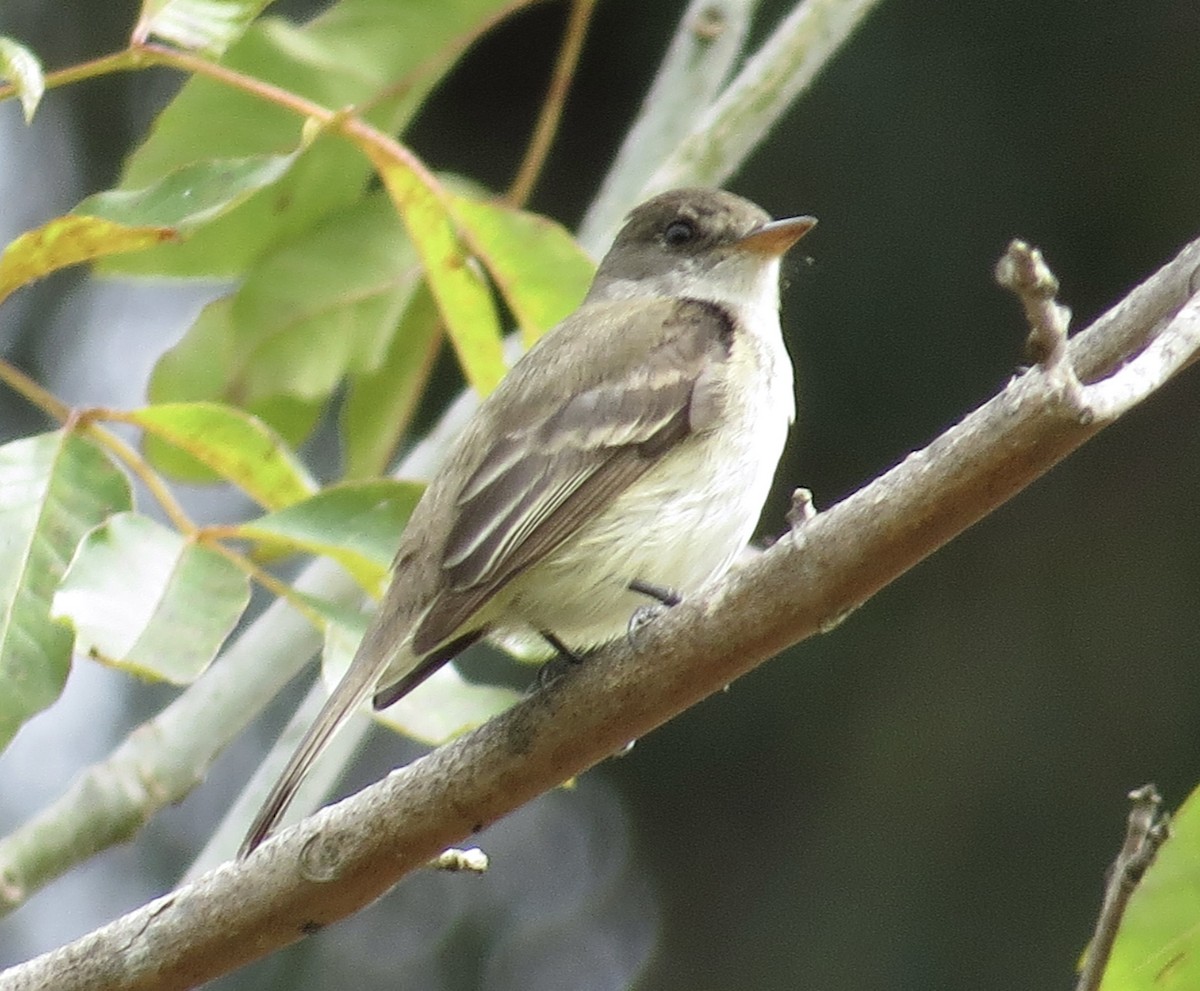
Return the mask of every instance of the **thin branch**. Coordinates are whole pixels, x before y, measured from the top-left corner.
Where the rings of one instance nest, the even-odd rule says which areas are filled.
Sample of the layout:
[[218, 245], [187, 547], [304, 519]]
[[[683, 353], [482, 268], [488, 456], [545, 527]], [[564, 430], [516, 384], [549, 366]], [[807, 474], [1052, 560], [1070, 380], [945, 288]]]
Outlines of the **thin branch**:
[[[97, 852], [129, 839], [156, 811], [185, 797], [202, 779], [217, 755], [307, 663], [321, 646], [319, 631], [278, 600], [227, 645], [208, 672], [153, 718], [134, 728], [110, 755], [82, 770], [62, 796], [0, 840], [0, 916], [18, 907], [39, 888]], [[403, 459], [395, 474], [412, 480], [431, 477], [452, 437], [457, 435], [480, 401], [474, 390], [465, 390], [428, 435]], [[300, 574], [293, 588], [335, 603], [359, 606], [363, 593], [346, 572], [327, 559], [317, 559]], [[237, 801], [246, 810], [241, 825], [229, 827], [227, 851], [232, 852], [272, 780], [255, 776]], [[276, 759], [280, 768], [290, 755], [295, 741], [281, 740], [264, 763]], [[337, 772], [333, 760], [325, 772], [331, 781]]]
[[[82, 770], [60, 797], [0, 841], [0, 915], [17, 907], [37, 889], [95, 853], [133, 837], [156, 811], [183, 798], [204, 778], [217, 755], [310, 659], [320, 645], [320, 632], [283, 600], [277, 600], [227, 647], [205, 675], [151, 719], [135, 728], [107, 758]], [[361, 603], [361, 592], [345, 572], [327, 559], [318, 559], [296, 581], [295, 588], [348, 606]]]
[[1180, 311], [1163, 332], [1157, 335], [1138, 357], [1112, 376], [1083, 388], [1081, 399], [1087, 410], [1102, 421], [1112, 420], [1128, 411], [1144, 397], [1197, 359], [1195, 343], [1200, 337], [1200, 290]]
[[277, 599], [288, 603], [303, 616], [318, 630], [325, 630], [326, 620], [311, 604], [307, 598], [287, 583], [260, 566], [250, 558], [217, 539], [208, 539], [208, 528], [201, 528], [196, 533], [196, 539], [204, 545], [220, 555]]
[[[44, 74], [45, 89], [49, 89], [121, 71], [130, 71], [144, 68], [146, 63], [136, 49], [124, 49], [89, 61]], [[15, 85], [10, 83], [0, 83], [0, 102], [18, 95]]]
[[1098, 991], [1121, 921], [1131, 896], [1169, 833], [1168, 819], [1160, 817], [1162, 801], [1153, 783], [1131, 791], [1128, 797], [1131, 803], [1125, 840], [1110, 869], [1101, 911], [1081, 969], [1075, 991]]
[[[938, 439], [835, 507], [813, 517], [734, 571], [720, 587], [681, 604], [638, 631], [635, 643], [620, 639], [547, 687], [484, 725], [278, 836], [245, 861], [230, 864], [68, 945], [0, 974], [0, 991], [49, 987], [62, 991], [121, 991], [191, 987], [296, 940], [369, 904], [410, 871], [560, 782], [587, 769], [789, 645], [830, 627], [891, 581], [1038, 478], [1108, 422], [1079, 412], [1047, 369], [1036, 365]], [[1068, 345], [1067, 359], [1085, 380], [1139, 364], [1155, 337], [1170, 336], [1200, 344], [1176, 328], [1200, 264], [1199, 240]]]
[[996, 266], [996, 280], [1019, 297], [1031, 327], [1025, 350], [1057, 383], [1064, 397], [1077, 406], [1081, 418], [1095, 418], [1108, 421], [1124, 413], [1197, 358], [1196, 344], [1200, 337], [1200, 285], [1192, 297], [1176, 314], [1169, 327], [1157, 335], [1137, 357], [1109, 377], [1085, 387], [1080, 383], [1068, 358], [1069, 309], [1057, 301], [1058, 281], [1037, 249], [1020, 240], [1013, 240]]
[[0, 359], [0, 380], [32, 404], [40, 409], [50, 417], [60, 423], [65, 423], [72, 414], [72, 408], [29, 376], [4, 359]]
[[683, 184], [719, 185], [729, 178], [793, 102], [809, 86], [880, 0], [804, 0], [785, 18], [708, 111], [695, 120], [689, 134], [642, 188], [639, 199]]
[[573, 0], [558, 57], [551, 80], [534, 132], [513, 182], [503, 199], [510, 206], [519, 207], [526, 203], [543, 168], [559, 124], [570, 86], [576, 70], [589, 24], [596, 4], [596, 0]]
[[106, 449], [126, 466], [144, 485], [161, 507], [173, 526], [184, 536], [195, 537], [198, 528], [161, 477], [130, 444], [109, 429], [90, 421], [88, 411], [80, 411], [79, 416], [81, 431]]
[[655, 79], [597, 195], [583, 219], [579, 232], [580, 243], [597, 257], [606, 249], [624, 215], [641, 199], [647, 177], [653, 174], [689, 133], [695, 120], [707, 109], [731, 73], [734, 62], [740, 56], [751, 18], [760, 0], [691, 0], [682, 16]]

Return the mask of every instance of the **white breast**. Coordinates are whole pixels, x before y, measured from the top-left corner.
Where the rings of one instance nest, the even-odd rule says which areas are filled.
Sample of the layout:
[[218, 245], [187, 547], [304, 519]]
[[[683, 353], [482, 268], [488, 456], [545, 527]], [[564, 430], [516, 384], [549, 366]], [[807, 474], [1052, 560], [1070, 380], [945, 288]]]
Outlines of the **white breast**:
[[636, 579], [689, 595], [724, 574], [751, 537], [770, 488], [794, 413], [793, 372], [779, 332], [777, 313], [772, 311], [751, 316], [758, 333], [737, 332], [727, 364], [729, 386], [719, 424], [708, 432], [685, 440], [596, 519], [542, 562], [517, 579], [498, 597], [507, 600], [501, 614], [524, 621], [497, 631], [502, 641], [525, 640], [526, 631], [548, 630], [572, 647], [582, 649], [623, 635], [633, 611], [649, 601], [642, 595], [627, 591], [629, 582]]

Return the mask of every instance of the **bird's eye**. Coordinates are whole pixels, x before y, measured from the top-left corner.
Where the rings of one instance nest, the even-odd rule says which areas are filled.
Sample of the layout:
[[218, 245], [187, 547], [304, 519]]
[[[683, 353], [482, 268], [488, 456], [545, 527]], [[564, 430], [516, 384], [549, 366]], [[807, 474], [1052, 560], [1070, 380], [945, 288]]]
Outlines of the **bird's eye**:
[[676, 220], [667, 225], [663, 233], [663, 239], [668, 246], [680, 246], [692, 240], [696, 235], [696, 229], [690, 221], [684, 220]]

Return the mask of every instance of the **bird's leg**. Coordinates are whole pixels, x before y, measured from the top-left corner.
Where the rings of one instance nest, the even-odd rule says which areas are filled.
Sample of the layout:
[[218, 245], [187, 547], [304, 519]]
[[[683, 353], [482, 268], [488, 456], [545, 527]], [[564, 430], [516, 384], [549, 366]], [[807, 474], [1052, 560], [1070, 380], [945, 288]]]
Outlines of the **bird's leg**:
[[538, 630], [539, 635], [555, 650], [557, 656], [548, 661], [539, 668], [535, 680], [534, 689], [544, 688], [562, 675], [571, 667], [582, 663], [584, 657], [570, 648], [550, 630]]
[[577, 664], [582, 662], [583, 657], [571, 649], [552, 632], [547, 630], [538, 630], [539, 635], [555, 650], [559, 657], [572, 664]]
[[630, 591], [645, 595], [655, 600], [661, 605], [669, 608], [682, 603], [682, 596], [673, 589], [655, 584], [639, 579], [633, 579], [627, 586]]
[[674, 607], [682, 602], [682, 596], [675, 590], [639, 579], [633, 579], [627, 586], [630, 591], [645, 595], [654, 600], [656, 604], [640, 607], [634, 611], [629, 620], [627, 631], [627, 638], [630, 644], [636, 648], [636, 636], [641, 629], [659, 615], [664, 609]]

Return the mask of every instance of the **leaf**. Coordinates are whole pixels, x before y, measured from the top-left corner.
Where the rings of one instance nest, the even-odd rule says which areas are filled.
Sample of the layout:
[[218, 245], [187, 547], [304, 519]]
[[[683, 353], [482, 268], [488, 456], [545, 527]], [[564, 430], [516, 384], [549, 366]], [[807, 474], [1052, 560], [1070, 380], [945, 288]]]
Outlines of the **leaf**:
[[[411, 738], [432, 745], [438, 745], [483, 723], [519, 700], [521, 694], [509, 688], [476, 684], [466, 681], [452, 664], [446, 664], [432, 675], [415, 691], [383, 711], [374, 714], [378, 721]], [[323, 677], [331, 689], [347, 670], [368, 619], [361, 616], [361, 623], [331, 622], [327, 625], [322, 667]]]
[[60, 431], [14, 441], [0, 448], [0, 746], [6, 745], [24, 721], [55, 701], [65, 683], [71, 659], [71, 633], [50, 619], [51, 600], [69, 561], [84, 533], [116, 511], [130, 507], [132, 498], [129, 482], [100, 449], [76, 435]]
[[384, 362], [378, 369], [351, 378], [341, 410], [339, 423], [342, 440], [345, 476], [352, 479], [377, 477], [386, 470], [416, 411], [441, 347], [442, 338], [440, 317], [427, 286], [422, 286], [410, 301]]
[[431, 176], [416, 165], [374, 146], [368, 152], [420, 255], [427, 279], [466, 378], [476, 390], [485, 395], [497, 385], [506, 370], [502, 347], [499, 320], [487, 284], [477, 266], [465, 253], [458, 239], [448, 210], [449, 196], [440, 190]]
[[401, 532], [425, 487], [417, 483], [388, 480], [336, 484], [304, 501], [246, 523], [236, 528], [239, 537], [280, 544], [294, 551], [327, 555], [337, 561], [366, 589], [376, 591], [387, 575]]
[[283, 155], [260, 155], [234, 159], [211, 160], [183, 166], [147, 187], [135, 190], [114, 190], [89, 196], [74, 209], [72, 213], [96, 216], [127, 225], [148, 225], [170, 227], [186, 232], [208, 223], [232, 210], [258, 191], [279, 181], [296, 162], [299, 152]]
[[68, 621], [75, 630], [77, 649], [103, 663], [143, 677], [189, 685], [207, 668], [249, 602], [249, 579], [221, 554], [194, 542], [138, 513], [119, 513], [89, 533], [80, 546], [53, 600], [52, 617]]
[[578, 306], [585, 295], [596, 266], [565, 229], [547, 218], [499, 204], [456, 195], [451, 206], [454, 218], [478, 257], [484, 263], [520, 326], [525, 344], [530, 345]]
[[44, 78], [40, 61], [32, 51], [10, 38], [0, 35], [0, 79], [6, 79], [11, 82], [21, 102], [24, 115], [27, 124], [31, 123], [44, 91]]
[[[148, 398], [155, 403], [186, 401], [220, 401], [245, 408], [280, 433], [287, 443], [295, 445], [308, 435], [322, 412], [323, 403], [303, 401], [291, 396], [274, 396], [250, 402], [231, 391], [229, 384], [241, 362], [232, 315], [233, 296], [226, 296], [206, 306], [181, 343], [162, 356], [156, 365], [148, 387]], [[217, 476], [152, 437], [146, 437], [145, 451], [153, 464], [182, 478], [195, 481], [212, 481]]]
[[[505, 13], [525, 5], [529, 0], [441, 0], [435, 3], [388, 0], [341, 0], [301, 27], [271, 15], [258, 19], [226, 53], [222, 65], [283, 88], [330, 109], [370, 104], [365, 118], [389, 134], [404, 128], [430, 91], [470, 45]], [[108, 263], [104, 271], [177, 276], [238, 277], [268, 248], [284, 244], [319, 220], [358, 201], [370, 178], [370, 166], [348, 140], [326, 134], [312, 142], [285, 177], [179, 245]], [[297, 147], [304, 120], [277, 104], [195, 75], [156, 119], [151, 135], [127, 162], [120, 187], [133, 190], [155, 182], [184, 165], [210, 160], [279, 153]]]
[[1196, 789], [1171, 820], [1169, 837], [1161, 847], [1130, 898], [1100, 985], [1101, 991], [1189, 991], [1200, 986], [1200, 928], [1197, 923], [1200, 900], [1200, 789]]
[[[205, 319], [198, 320], [180, 342], [160, 359], [160, 364], [171, 368], [176, 382], [187, 383], [204, 376], [208, 368], [211, 393], [229, 402], [254, 404], [286, 394], [307, 401], [325, 401], [347, 373], [373, 372], [384, 360], [420, 273], [415, 253], [387, 197], [378, 192], [258, 263], [232, 298], [218, 303], [226, 322], [219, 357], [207, 344], [195, 342], [213, 332]], [[156, 368], [153, 392], [159, 399], [171, 395]]]
[[213, 402], [157, 404], [112, 417], [134, 424], [177, 449], [244, 491], [259, 504], [269, 508], [279, 508], [305, 499], [318, 488], [301, 461], [279, 435], [256, 417], [234, 408]]
[[170, 227], [152, 226], [129, 226], [96, 217], [67, 215], [53, 219], [40, 227], [20, 235], [6, 247], [0, 257], [0, 302], [16, 289], [63, 268], [116, 253], [137, 251], [176, 238], [177, 232]]
[[272, 0], [143, 0], [141, 14], [132, 34], [132, 43], [136, 45], [144, 44], [153, 36], [188, 50], [199, 51], [217, 58], [240, 36], [262, 9], [269, 5]]

